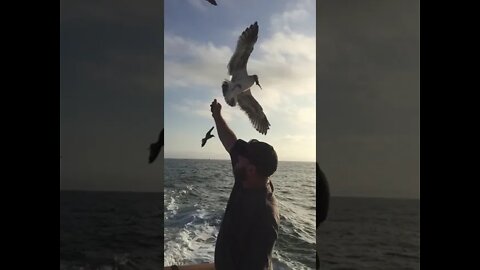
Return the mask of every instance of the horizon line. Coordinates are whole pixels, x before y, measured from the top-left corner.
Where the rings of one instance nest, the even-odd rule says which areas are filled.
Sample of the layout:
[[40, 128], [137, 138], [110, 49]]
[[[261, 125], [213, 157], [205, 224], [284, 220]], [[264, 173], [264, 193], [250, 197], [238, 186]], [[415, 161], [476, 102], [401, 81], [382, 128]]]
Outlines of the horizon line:
[[[226, 159], [210, 158], [188, 158], [170, 157], [164, 157], [164, 159], [179, 159], [196, 160], [211, 160], [226, 161], [230, 161], [230, 159]], [[316, 161], [304, 160], [279, 160], [279, 162], [311, 162], [316, 163]]]

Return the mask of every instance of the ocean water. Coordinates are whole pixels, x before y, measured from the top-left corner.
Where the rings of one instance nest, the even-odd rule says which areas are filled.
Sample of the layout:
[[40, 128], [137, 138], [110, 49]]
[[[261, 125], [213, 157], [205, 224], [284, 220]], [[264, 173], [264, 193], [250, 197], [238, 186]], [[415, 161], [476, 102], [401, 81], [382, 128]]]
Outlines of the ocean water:
[[393, 269], [420, 269], [420, 203], [418, 199], [393, 199], [332, 197], [330, 201], [330, 208], [326, 222], [322, 224], [317, 232], [317, 243], [319, 250], [320, 265], [322, 270], [361, 269], [380, 269], [384, 270]]
[[138, 269], [161, 269], [163, 264], [163, 193], [141, 193], [60, 191], [60, 269], [105, 270]]
[[[206, 262], [213, 262], [216, 237], [234, 181], [230, 161], [224, 160], [199, 160], [165, 159], [165, 167], [164, 202], [165, 207], [164, 226], [165, 224], [164, 265], [201, 263]], [[275, 193], [279, 203], [280, 216], [279, 237], [274, 248], [273, 259], [274, 269], [315, 269], [315, 225], [315, 178], [316, 168], [314, 162], [279, 162], [277, 171], [271, 178], [275, 188]]]
[[[233, 182], [229, 161], [187, 160], [167, 160], [165, 193], [77, 192], [60, 190], [60, 269], [106, 270], [111, 269], [162, 269], [163, 264], [212, 262], [215, 240]], [[420, 269], [420, 201], [418, 200], [331, 197], [328, 220], [319, 227], [316, 236], [322, 270], [360, 269]], [[315, 269], [315, 217], [314, 182], [309, 178], [315, 171], [314, 163], [281, 163], [273, 179], [281, 213], [280, 235], [274, 250], [274, 269]]]

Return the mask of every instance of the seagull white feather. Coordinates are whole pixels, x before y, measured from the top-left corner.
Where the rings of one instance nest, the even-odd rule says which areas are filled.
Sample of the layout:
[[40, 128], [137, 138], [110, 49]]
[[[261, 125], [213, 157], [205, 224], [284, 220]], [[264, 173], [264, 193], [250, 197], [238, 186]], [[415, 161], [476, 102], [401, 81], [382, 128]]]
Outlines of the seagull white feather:
[[231, 77], [231, 81], [225, 80], [222, 85], [222, 90], [226, 103], [233, 107], [238, 103], [241, 109], [245, 111], [255, 129], [262, 134], [266, 134], [270, 124], [264, 113], [262, 108], [252, 95], [250, 89], [254, 83], [262, 89], [257, 75], [248, 75], [247, 68], [247, 63], [250, 55], [258, 38], [258, 24], [255, 22], [243, 31], [238, 40], [235, 51], [228, 64], [228, 72]]

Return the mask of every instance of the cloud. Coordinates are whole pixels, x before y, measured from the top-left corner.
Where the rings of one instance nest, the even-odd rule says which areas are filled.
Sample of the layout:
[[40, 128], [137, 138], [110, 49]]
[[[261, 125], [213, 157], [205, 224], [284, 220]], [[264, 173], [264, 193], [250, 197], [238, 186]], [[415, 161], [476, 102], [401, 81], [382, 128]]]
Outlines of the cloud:
[[[261, 105], [272, 126], [268, 140], [279, 146], [278, 150], [284, 160], [315, 160], [315, 141], [316, 49], [316, 41], [314, 29], [314, 17], [311, 13], [315, 4], [313, 1], [300, 1], [293, 4], [288, 3], [285, 10], [271, 16], [270, 25], [261, 26], [259, 38], [251, 55], [248, 64], [249, 74], [258, 74], [263, 90], [254, 85], [251, 90], [253, 95]], [[165, 92], [175, 92], [176, 105], [174, 110], [188, 116], [211, 120], [209, 105], [210, 101], [202, 93], [211, 89], [211, 99], [216, 98], [223, 104], [222, 114], [234, 130], [242, 130], [241, 136], [251, 137], [259, 136], [253, 128], [247, 116], [238, 106], [233, 108], [226, 105], [220, 89], [221, 81], [229, 77], [227, 73], [227, 64], [235, 48], [238, 35], [247, 27], [242, 25], [235, 29], [228, 41], [221, 43], [210, 41], [201, 41], [169, 32], [165, 36]], [[296, 145], [295, 150], [289, 147], [292, 143]], [[311, 22], [310, 28], [304, 26]], [[282, 149], [282, 144], [286, 144]]]
[[[309, 15], [308, 5], [315, 4], [311, 1], [300, 1], [292, 9], [272, 16], [271, 24], [275, 24], [281, 22], [288, 27], [279, 28], [269, 36], [261, 35], [249, 59], [248, 70], [250, 74], [257, 74], [263, 90], [255, 86], [251, 90], [253, 95], [261, 105], [270, 122], [275, 123], [279, 128], [279, 123], [283, 123], [302, 132], [311, 131], [315, 125], [316, 57], [316, 45], [315, 32], [309, 35], [292, 31], [299, 27], [295, 23], [304, 23], [304, 17]], [[228, 76], [226, 66], [232, 54], [236, 44], [226, 46], [209, 42], [202, 42], [179, 36], [168, 32], [165, 36], [165, 91], [180, 91], [195, 96], [194, 92], [202, 91], [211, 88], [213, 93], [218, 93], [217, 100], [224, 102], [220, 89], [221, 81]], [[196, 115], [211, 118], [210, 113], [193, 101], [184, 101], [179, 109], [189, 114], [193, 111]], [[246, 117], [245, 113], [238, 108], [227, 108], [223, 110], [227, 122], [233, 117]], [[242, 26], [242, 30], [237, 32], [236, 37], [244, 30]], [[199, 101], [202, 105], [205, 101]]]
[[282, 31], [289, 32], [293, 32], [291, 24], [295, 24], [305, 22], [307, 21], [308, 13], [309, 12], [304, 9], [296, 9], [294, 10], [286, 11], [280, 14], [277, 14], [271, 17], [271, 26], [275, 29]]
[[264, 55], [261, 60], [271, 61], [275, 63], [283, 63], [286, 61], [294, 60], [299, 61], [315, 62], [316, 57], [315, 38], [314, 36], [308, 36], [301, 34], [277, 32], [270, 38], [257, 45]]
[[207, 5], [212, 5], [205, 0], [187, 0], [190, 5], [191, 5], [200, 11], [204, 12], [208, 10], [209, 6], [208, 8]]
[[192, 113], [196, 115], [197, 116], [204, 118], [211, 118], [211, 113], [209, 110], [209, 104], [203, 102], [203, 104], [200, 100], [184, 99], [181, 103], [174, 106], [174, 110], [187, 115], [192, 115]]
[[233, 53], [231, 49], [227, 47], [221, 46], [216, 47], [211, 42], [203, 43], [191, 40], [178, 36], [170, 34], [165, 34], [165, 85], [166, 91], [173, 87], [185, 88], [204, 87], [212, 87], [219, 88], [223, 79], [227, 77], [227, 60]]
[[[212, 118], [211, 114], [210, 107], [211, 100], [205, 101], [197, 99], [189, 99], [185, 98], [187, 99], [182, 99], [179, 103], [174, 105], [173, 109], [178, 112], [190, 116], [192, 115], [192, 113], [196, 116], [204, 119], [211, 120]], [[223, 102], [223, 97], [216, 96], [218, 97], [213, 97], [218, 100], [223, 104], [222, 109], [222, 115], [225, 120], [229, 122], [240, 117], [247, 117], [244, 112], [239, 109], [238, 107], [232, 108], [227, 105]]]
[[[265, 98], [264, 105], [268, 108], [278, 107], [282, 103], [286, 103], [291, 96], [314, 95], [316, 86], [315, 77], [315, 37], [310, 37], [299, 34], [287, 35], [283, 33], [277, 33], [271, 38], [259, 43], [250, 58], [248, 69], [250, 73], [258, 75], [264, 91], [260, 91], [256, 86], [252, 89], [252, 95]], [[223, 46], [216, 46], [210, 42], [204, 44], [177, 36], [167, 35], [165, 39], [165, 80], [166, 92], [173, 88], [192, 89], [210, 87], [220, 89], [221, 81], [228, 76], [226, 66], [233, 52], [230, 48]]]
[[303, 108], [297, 108], [293, 114], [292, 113], [292, 118], [294, 122], [301, 126], [309, 126], [310, 128], [316, 124], [316, 110], [314, 105], [313, 107]]
[[296, 142], [299, 142], [304, 141], [308, 139], [312, 139], [312, 136], [301, 135], [295, 134], [293, 135], [289, 134], [288, 134], [283, 137], [284, 141], [285, 140]]
[[[274, 110], [266, 109], [264, 105], [264, 111], [272, 126], [272, 132], [274, 130], [280, 132], [277, 134], [290, 133], [295, 130], [296, 134], [306, 135], [310, 135], [314, 136], [316, 123], [316, 113], [315, 104], [309, 107], [303, 107], [301, 101], [297, 101], [293, 98], [288, 106], [284, 105], [280, 108]], [[249, 119], [245, 112], [238, 107], [231, 107], [225, 104], [222, 96], [212, 96], [210, 100], [188, 98], [182, 99], [173, 106], [172, 105], [173, 110], [190, 118], [195, 117], [199, 117], [207, 120], [211, 120], [211, 114], [209, 106], [211, 101], [215, 98], [222, 104], [222, 115], [228, 123], [232, 123], [233, 119], [239, 126], [237, 127], [246, 127], [253, 130]]]
[[278, 138], [271, 139], [267, 142], [274, 146], [280, 160], [287, 161], [285, 160], [294, 161], [312, 161], [316, 160], [316, 147], [315, 134], [309, 134], [309, 135], [294, 133], [287, 133], [287, 134]]
[[300, 1], [289, 1], [286, 6], [283, 12], [272, 15], [270, 19], [270, 25], [271, 29], [275, 32], [282, 32], [291, 33], [295, 32], [300, 33], [306, 33], [310, 31], [314, 32], [315, 22], [315, 16], [316, 4], [314, 1], [306, 0]]

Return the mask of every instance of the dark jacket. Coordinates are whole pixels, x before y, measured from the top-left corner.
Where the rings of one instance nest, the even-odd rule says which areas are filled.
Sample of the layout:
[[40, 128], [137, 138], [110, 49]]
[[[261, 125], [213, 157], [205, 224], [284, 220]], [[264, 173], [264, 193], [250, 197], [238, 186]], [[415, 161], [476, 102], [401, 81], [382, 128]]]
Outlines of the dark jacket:
[[[273, 191], [273, 186], [270, 181], [270, 186], [262, 189], [244, 189], [239, 180], [235, 179], [234, 185], [228, 201], [217, 239], [215, 250], [215, 269], [218, 270], [249, 270], [272, 269], [272, 250], [278, 236], [278, 232], [279, 216], [277, 204]], [[238, 156], [237, 143], [233, 147], [230, 154], [231, 157], [232, 167], [236, 164]]]

